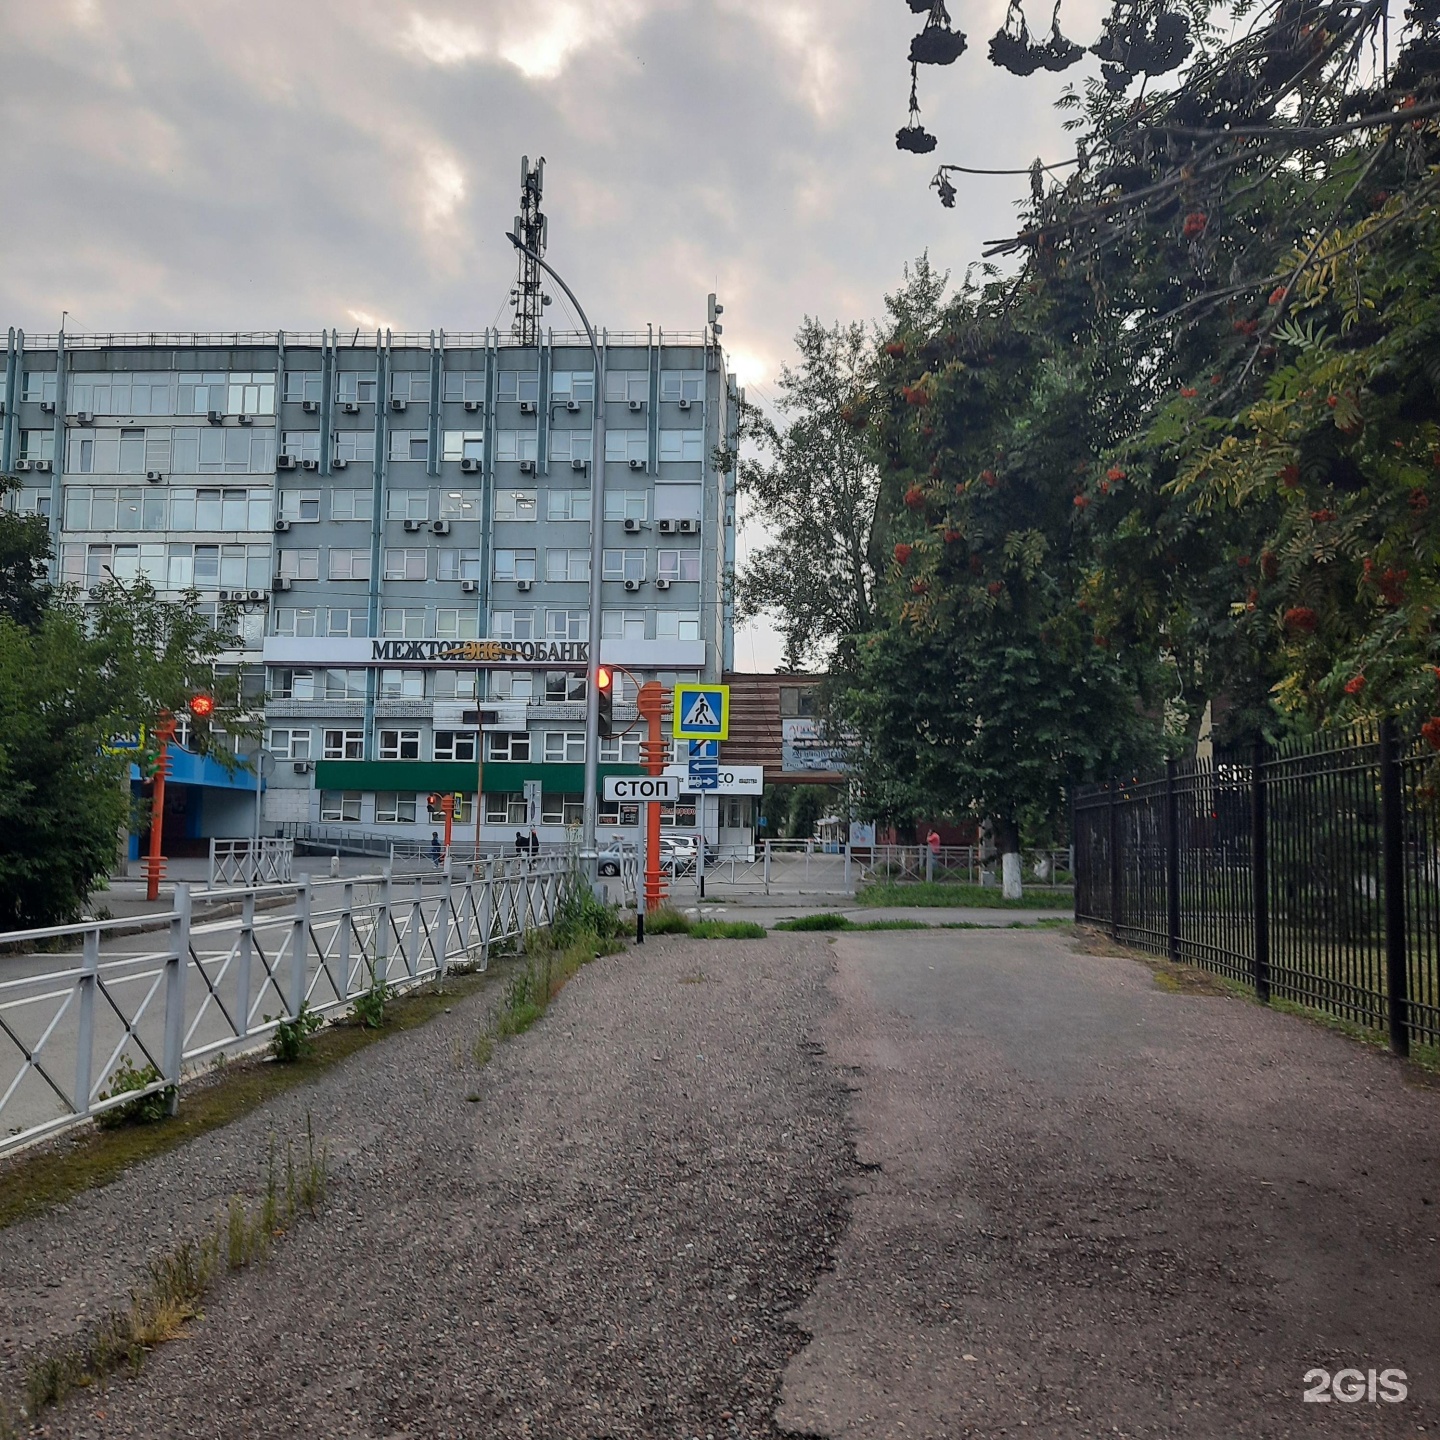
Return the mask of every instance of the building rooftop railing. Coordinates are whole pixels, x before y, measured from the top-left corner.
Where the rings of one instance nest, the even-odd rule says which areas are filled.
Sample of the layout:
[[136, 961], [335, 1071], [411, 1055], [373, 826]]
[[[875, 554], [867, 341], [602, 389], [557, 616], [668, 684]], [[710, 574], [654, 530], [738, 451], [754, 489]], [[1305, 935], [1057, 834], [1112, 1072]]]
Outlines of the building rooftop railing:
[[[369, 331], [344, 330], [336, 331], [262, 331], [65, 333], [66, 350], [89, 350], [111, 348], [137, 348], [228, 349], [257, 347], [320, 348], [330, 343], [339, 349], [373, 349], [386, 338], [393, 349], [442, 347], [447, 349], [522, 348], [520, 341], [505, 330], [480, 331], [392, 332], [386, 337]], [[656, 327], [642, 331], [600, 331], [601, 342], [615, 347], [659, 344], [701, 346], [708, 342], [706, 330], [668, 331]], [[583, 331], [546, 331], [546, 345], [588, 347], [588, 341]], [[25, 351], [56, 350], [60, 338], [57, 334], [25, 334]]]

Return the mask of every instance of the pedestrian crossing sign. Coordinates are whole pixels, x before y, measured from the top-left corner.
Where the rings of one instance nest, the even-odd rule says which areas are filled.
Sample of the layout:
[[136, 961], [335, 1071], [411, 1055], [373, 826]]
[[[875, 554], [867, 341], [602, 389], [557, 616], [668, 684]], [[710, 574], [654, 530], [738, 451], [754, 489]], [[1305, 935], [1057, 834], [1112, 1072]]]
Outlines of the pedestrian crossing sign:
[[728, 738], [729, 709], [729, 687], [725, 685], [678, 683], [675, 687], [673, 697], [673, 734], [675, 738], [702, 740], [724, 740]]

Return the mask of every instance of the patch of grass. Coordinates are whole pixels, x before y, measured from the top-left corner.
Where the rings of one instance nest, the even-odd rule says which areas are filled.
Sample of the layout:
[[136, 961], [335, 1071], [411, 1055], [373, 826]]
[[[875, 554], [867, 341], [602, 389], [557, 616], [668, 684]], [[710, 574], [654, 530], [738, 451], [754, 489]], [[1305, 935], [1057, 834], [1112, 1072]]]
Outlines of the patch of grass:
[[1007, 900], [997, 888], [960, 883], [919, 882], [908, 884], [881, 883], [864, 886], [857, 895], [859, 905], [874, 907], [935, 907], [1073, 910], [1073, 897], [1069, 892], [1037, 889], [1027, 891], [1021, 900]]
[[692, 923], [688, 917], [667, 904], [645, 916], [645, 930], [647, 935], [690, 934]]
[[472, 1049], [472, 1057], [478, 1066], [483, 1066], [491, 1058], [495, 1042], [525, 1033], [544, 1015], [550, 1003], [581, 968], [600, 956], [615, 953], [624, 947], [617, 938], [583, 930], [571, 930], [572, 940], [562, 948], [545, 947], [541, 935], [528, 938], [526, 963], [509, 978], [499, 1011], [488, 1029], [478, 1037]]
[[[95, 1117], [95, 1124], [104, 1129], [117, 1129], [121, 1127], [152, 1124], [166, 1119], [175, 1090], [173, 1084], [102, 1112]], [[109, 1079], [109, 1089], [100, 1092], [98, 1098], [103, 1101], [131, 1092], [141, 1091], [162, 1080], [161, 1072], [151, 1063], [137, 1068], [129, 1055], [124, 1055]]]
[[291, 1146], [287, 1146], [287, 1184], [283, 1203], [276, 1184], [272, 1137], [266, 1195], [258, 1207], [250, 1211], [240, 1196], [232, 1197], [226, 1212], [202, 1239], [187, 1238], [150, 1262], [146, 1280], [132, 1292], [128, 1306], [106, 1314], [78, 1339], [32, 1360], [23, 1383], [23, 1420], [33, 1428], [47, 1410], [60, 1405], [73, 1390], [100, 1382], [123, 1368], [139, 1371], [149, 1350], [183, 1335], [186, 1323], [200, 1314], [200, 1304], [217, 1280], [223, 1257], [230, 1270], [238, 1270], [268, 1255], [271, 1242], [303, 1207], [314, 1214], [328, 1183], [328, 1156], [324, 1145], [316, 1152], [313, 1128], [307, 1115], [307, 1163], [297, 1172]]
[[751, 939], [766, 938], [767, 932], [764, 927], [754, 922], [742, 921], [707, 921], [693, 923], [689, 932], [692, 938], [707, 939]]
[[0, 1163], [0, 1229], [61, 1204], [82, 1192], [109, 1184], [129, 1169], [248, 1114], [271, 1099], [318, 1078], [336, 1064], [390, 1034], [401, 1033], [424, 1024], [487, 983], [484, 973], [460, 974], [451, 971], [443, 990], [433, 984], [410, 991], [391, 1003], [386, 1030], [376, 1031], [357, 1026], [328, 1026], [314, 1038], [312, 1053], [293, 1065], [278, 1066], [254, 1056], [233, 1061], [220, 1072], [188, 1083], [178, 1113], [154, 1125], [124, 1126], [109, 1130], [82, 1128], [67, 1137]]
[[938, 928], [916, 919], [887, 919], [859, 922], [839, 913], [822, 913], [779, 922], [771, 928], [778, 931], [812, 932], [847, 931], [894, 931]]

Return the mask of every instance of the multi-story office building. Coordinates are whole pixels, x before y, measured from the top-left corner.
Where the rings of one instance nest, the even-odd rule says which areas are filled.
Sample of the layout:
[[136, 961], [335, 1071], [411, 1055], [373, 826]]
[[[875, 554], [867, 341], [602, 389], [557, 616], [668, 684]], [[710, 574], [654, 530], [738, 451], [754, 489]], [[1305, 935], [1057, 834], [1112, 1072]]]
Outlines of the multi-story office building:
[[[462, 793], [461, 835], [474, 835], [476, 786], [483, 783], [482, 838], [500, 841], [529, 826], [538, 787], [541, 838], [556, 840], [581, 817], [586, 675], [593, 645], [619, 671], [616, 717], [631, 718], [637, 680], [716, 679], [731, 665], [734, 478], [717, 457], [733, 452], [738, 396], [712, 328], [697, 333], [603, 335], [601, 394], [583, 336], [550, 334], [527, 346], [505, 335], [175, 334], [29, 337], [10, 331], [0, 424], [0, 470], [20, 484], [7, 503], [49, 517], [59, 579], [82, 589], [143, 574], [170, 597], [191, 589], [235, 626], [235, 652], [248, 694], [265, 707], [267, 747], [274, 760], [262, 806], [267, 833], [286, 825], [357, 827], [426, 840], [440, 819], [426, 804], [430, 792]], [[589, 635], [592, 428], [596, 403], [606, 406], [600, 636]], [[741, 843], [749, 821], [749, 801], [710, 807], [710, 839]], [[601, 743], [600, 775], [637, 766], [639, 730]], [[632, 827], [636, 816], [601, 805], [602, 834]], [[666, 823], [693, 825], [694, 804], [682, 801]]]

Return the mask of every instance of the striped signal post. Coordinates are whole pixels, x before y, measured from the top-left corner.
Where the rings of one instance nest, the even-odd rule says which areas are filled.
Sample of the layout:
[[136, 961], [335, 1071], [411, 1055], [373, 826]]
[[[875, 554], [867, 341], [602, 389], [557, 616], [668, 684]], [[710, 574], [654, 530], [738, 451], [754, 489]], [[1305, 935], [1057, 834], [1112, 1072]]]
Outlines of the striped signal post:
[[[646, 723], [646, 734], [641, 743], [642, 759], [650, 776], [664, 775], [668, 749], [663, 733], [664, 688], [659, 682], [649, 681], [640, 686], [638, 701], [639, 714]], [[660, 812], [656, 803], [645, 803], [644, 810], [646, 871], [643, 882], [643, 911], [647, 915], [658, 908], [666, 894], [660, 861]]]

